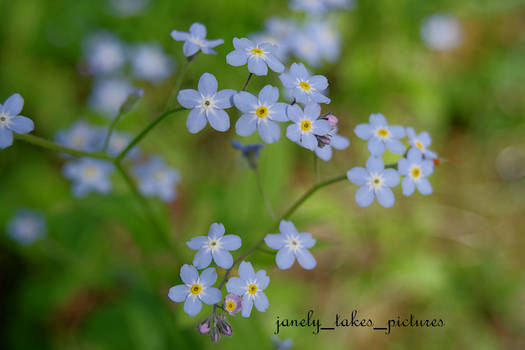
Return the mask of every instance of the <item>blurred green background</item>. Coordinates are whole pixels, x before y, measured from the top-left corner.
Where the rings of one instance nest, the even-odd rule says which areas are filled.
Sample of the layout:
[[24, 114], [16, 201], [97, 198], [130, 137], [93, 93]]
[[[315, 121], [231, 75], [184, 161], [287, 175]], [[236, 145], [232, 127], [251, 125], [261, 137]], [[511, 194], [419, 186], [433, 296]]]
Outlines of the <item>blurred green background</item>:
[[[353, 11], [340, 12], [336, 24], [344, 39], [341, 60], [314, 71], [329, 77], [331, 104], [322, 108], [339, 116], [340, 133], [350, 138], [352, 145], [321, 166], [323, 179], [343, 174], [351, 167], [364, 164], [367, 158], [366, 143], [353, 135], [354, 126], [367, 120], [371, 112], [383, 112], [391, 124], [409, 125], [430, 132], [442, 162], [431, 179], [434, 195], [403, 197], [398, 186], [394, 208], [359, 208], [354, 201], [355, 186], [345, 181], [320, 191], [291, 217], [300, 231], [312, 233], [319, 241], [313, 252], [319, 263], [314, 271], [306, 271], [295, 265], [290, 271], [277, 270], [271, 255], [259, 251], [248, 259], [259, 269], [264, 267], [272, 278], [267, 293], [271, 307], [264, 313], [253, 311], [250, 319], [230, 318], [235, 334], [215, 344], [194, 329], [209, 307], [192, 319], [166, 297], [169, 287], [179, 283], [179, 263], [190, 263], [194, 252], [184, 247], [189, 237], [206, 233], [212, 222], [223, 222], [228, 233], [241, 235], [244, 249], [258, 240], [272, 223], [258, 194], [254, 175], [230, 145], [234, 130], [222, 134], [208, 128], [194, 136], [185, 129], [185, 112], [171, 117], [149, 135], [140, 146], [147, 152], [161, 155], [183, 174], [177, 201], [168, 206], [154, 199], [150, 200], [180, 251], [176, 254], [162, 246], [122, 181], [115, 174], [113, 195], [74, 200], [70, 193], [70, 184], [61, 174], [62, 159], [56, 154], [19, 142], [0, 152], [0, 265], [2, 280], [0, 299], [0, 348], [9, 349], [273, 349], [270, 340], [276, 318], [301, 318], [312, 308], [327, 327], [337, 313], [349, 315], [353, 309], [381, 325], [388, 319], [413, 315], [420, 319], [443, 318], [446, 327], [394, 329], [389, 336], [373, 330], [350, 328], [313, 336], [307, 328], [282, 329], [280, 338], [292, 338], [296, 349], [458, 349], [525, 349], [525, 235], [525, 184], [523, 178], [507, 175], [524, 167], [525, 139], [525, 2], [521, 0], [416, 1], [362, 0]], [[182, 66], [181, 44], [169, 38], [171, 29], [186, 30], [194, 20], [206, 24], [209, 38], [224, 38], [225, 44], [217, 48], [219, 55], [200, 55], [191, 66], [183, 87], [194, 87], [203, 71], [215, 74], [221, 88], [241, 89], [247, 69], [227, 66], [224, 57], [232, 48], [231, 39], [262, 30], [265, 19], [271, 16], [294, 16], [282, 0], [179, 1], [153, 0], [136, 16], [116, 17], [105, 0], [0, 0], [0, 101], [17, 91], [26, 99], [23, 114], [35, 120], [35, 134], [52, 139], [55, 132], [81, 118], [100, 125], [108, 121], [90, 111], [86, 104], [93, 78], [79, 73], [84, 39], [97, 30], [107, 30], [128, 43], [156, 41]], [[260, 167], [264, 187], [279, 214], [315, 182], [311, 153], [282, 138], [262, 151]], [[465, 37], [461, 46], [448, 54], [432, 51], [423, 44], [419, 32], [423, 19], [437, 12], [448, 12], [459, 18]], [[42, 210], [48, 219], [48, 236], [25, 248], [7, 238], [2, 229], [20, 206]], [[161, 112], [177, 74], [161, 85], [135, 84], [145, 88], [145, 98], [117, 129], [136, 133]], [[267, 83], [278, 84], [277, 74], [252, 80], [249, 90], [255, 92]], [[505, 151], [518, 154], [507, 159], [501, 155]]]

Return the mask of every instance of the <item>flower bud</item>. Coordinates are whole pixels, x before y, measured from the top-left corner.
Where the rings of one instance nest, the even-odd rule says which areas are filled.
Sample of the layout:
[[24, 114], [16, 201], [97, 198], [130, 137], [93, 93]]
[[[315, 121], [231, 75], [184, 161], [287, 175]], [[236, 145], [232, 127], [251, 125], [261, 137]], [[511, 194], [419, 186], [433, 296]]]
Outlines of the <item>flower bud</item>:
[[324, 116], [324, 117], [329, 123], [332, 128], [333, 128], [337, 125], [338, 121], [338, 118], [334, 115], [330, 113], [329, 113]]
[[198, 329], [201, 334], [206, 334], [210, 332], [210, 318], [206, 319], [198, 325]]
[[211, 330], [210, 335], [210, 339], [211, 337], [212, 342], [218, 342], [220, 338], [220, 333], [216, 326], [214, 325]]
[[226, 317], [223, 315], [218, 315], [216, 321], [217, 323], [217, 327], [221, 333], [227, 336], [231, 336], [232, 334], [232, 328], [230, 324], [226, 321]]

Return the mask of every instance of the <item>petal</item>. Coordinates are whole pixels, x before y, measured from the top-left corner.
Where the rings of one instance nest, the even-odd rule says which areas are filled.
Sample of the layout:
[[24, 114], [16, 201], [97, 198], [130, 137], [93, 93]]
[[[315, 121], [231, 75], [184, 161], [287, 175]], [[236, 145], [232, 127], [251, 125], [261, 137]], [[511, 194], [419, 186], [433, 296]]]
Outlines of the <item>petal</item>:
[[430, 195], [433, 191], [432, 187], [430, 183], [427, 179], [422, 179], [416, 183], [416, 186], [419, 192], [424, 195]]
[[184, 56], [188, 57], [192, 56], [197, 53], [200, 48], [200, 46], [193, 43], [189, 41], [185, 41], [183, 45], [183, 52]]
[[404, 176], [408, 175], [409, 165], [409, 164], [406, 158], [401, 158], [398, 162], [398, 170], [400, 174]]
[[279, 140], [280, 136], [280, 128], [278, 124], [277, 123], [270, 120], [266, 120], [259, 123], [258, 131], [261, 138], [264, 142], [270, 144], [275, 142]]
[[224, 109], [229, 108], [233, 106], [233, 96], [238, 92], [232, 89], [223, 89], [218, 92], [215, 96], [215, 103], [218, 108]]
[[215, 94], [217, 92], [218, 84], [217, 80], [214, 75], [213, 75], [209, 73], [204, 73], [201, 77], [198, 84], [198, 89], [201, 94], [205, 96], [211, 96]]
[[308, 249], [313, 247], [316, 243], [316, 241], [312, 236], [310, 233], [300, 233], [299, 235], [299, 239], [303, 247], [308, 248]]
[[369, 176], [368, 172], [365, 168], [361, 167], [354, 167], [347, 172], [347, 177], [349, 181], [356, 185], [361, 186], [365, 185]]
[[434, 169], [434, 165], [433, 161], [430, 161], [426, 160], [421, 162], [421, 167], [423, 174], [423, 176], [427, 177], [431, 175], [433, 173]]
[[213, 305], [221, 301], [222, 297], [222, 294], [220, 290], [216, 288], [206, 288], [199, 296], [199, 297], [204, 303], [209, 305]]
[[296, 142], [300, 141], [301, 131], [298, 125], [296, 124], [292, 124], [287, 127], [286, 137], [287, 136], [291, 141]]
[[187, 128], [190, 133], [197, 133], [203, 129], [206, 125], [207, 120], [206, 119], [205, 113], [200, 109], [196, 108], [191, 111], [188, 116], [186, 124]]
[[317, 146], [318, 142], [316, 137], [312, 134], [303, 134], [301, 138], [301, 140], [300, 144], [304, 147], [308, 149], [314, 151]]
[[250, 93], [243, 91], [241, 91], [233, 96], [233, 100], [236, 107], [236, 108], [245, 113], [251, 113], [257, 108], [258, 102], [256, 97]]
[[271, 85], [267, 85], [259, 92], [258, 97], [259, 102], [263, 105], [270, 106], [276, 103], [279, 97], [279, 92], [278, 88]]
[[285, 247], [279, 250], [276, 255], [276, 263], [280, 270], [281, 269], [289, 269], [293, 264], [295, 260], [295, 256], [291, 250]]
[[257, 126], [257, 117], [253, 115], [249, 114], [243, 114], [237, 121], [235, 126], [236, 132], [238, 135], [243, 136], [248, 136], [252, 134], [256, 130]]
[[201, 94], [200, 96], [199, 92], [193, 89], [184, 89], [179, 92], [177, 99], [180, 104], [185, 108], [191, 109], [195, 107], [199, 104], [199, 100], [201, 99]]
[[217, 278], [217, 274], [215, 268], [207, 268], [202, 272], [200, 276], [200, 280], [203, 285], [203, 286], [208, 287], [212, 285], [216, 282]]
[[401, 126], [390, 126], [389, 129], [392, 135], [396, 138], [400, 138], [405, 137], [405, 128]]
[[375, 113], [377, 114], [371, 114], [369, 118], [370, 124], [373, 127], [380, 126], [384, 126], [388, 125], [385, 116], [379, 113]]
[[385, 169], [383, 172], [383, 176], [386, 186], [391, 187], [397, 186], [400, 181], [399, 172], [393, 169]]
[[272, 120], [280, 122], [285, 122], [289, 121], [289, 120], [286, 114], [286, 111], [288, 104], [284, 103], [276, 103], [271, 107], [270, 112], [270, 116], [271, 120]]
[[12, 145], [13, 141], [13, 136], [12, 131], [8, 129], [5, 127], [0, 127], [0, 149], [4, 149]]
[[226, 59], [227, 63], [233, 66], [241, 66], [247, 63], [248, 57], [248, 55], [244, 49], [237, 49], [235, 50], [230, 52], [226, 57]]
[[369, 139], [372, 135], [372, 133], [371, 128], [369, 124], [358, 124], [354, 129], [355, 134], [360, 138], [365, 140]]
[[18, 115], [22, 110], [24, 104], [24, 100], [20, 94], [16, 93], [12, 95], [4, 102], [3, 109], [4, 113], [8, 115], [13, 117]]
[[383, 207], [388, 208], [393, 206], [395, 202], [394, 194], [393, 193], [391, 189], [386, 187], [382, 187], [376, 191], [377, 200]]
[[388, 149], [393, 153], [399, 154], [403, 154], [405, 151], [405, 146], [399, 141], [395, 139], [388, 139], [385, 143]]
[[269, 306], [269, 302], [265, 293], [260, 292], [262, 293], [257, 293], [257, 294], [254, 298], [254, 303], [257, 310], [261, 312], [265, 312]]
[[370, 153], [374, 156], [380, 156], [384, 153], [385, 149], [385, 145], [383, 141], [380, 139], [376, 137], [371, 137], [368, 142], [368, 149]]
[[226, 288], [229, 293], [232, 293], [238, 295], [242, 295], [245, 293], [244, 288], [246, 283], [238, 277], [231, 277], [226, 284]]
[[284, 87], [290, 89], [296, 86], [296, 78], [292, 75], [288, 73], [283, 73], [279, 75], [279, 78]]
[[239, 276], [244, 280], [253, 280], [255, 277], [255, 273], [251, 263], [244, 261], [240, 264], [239, 268], [238, 273], [239, 271]]
[[205, 249], [200, 249], [195, 255], [193, 260], [193, 264], [196, 268], [201, 269], [208, 267], [211, 263], [212, 259], [212, 254], [209, 250]]
[[203, 245], [208, 241], [208, 237], [204, 236], [196, 236], [198, 237], [193, 237], [191, 240], [186, 243], [189, 248], [194, 250], [198, 250], [202, 248]]
[[291, 67], [290, 68], [290, 74], [300, 79], [304, 80], [308, 79], [310, 75], [307, 70], [303, 63], [292, 63]]
[[190, 26], [190, 33], [194, 36], [198, 37], [199, 38], [205, 38], [206, 36], [206, 28], [203, 24], [196, 22]]
[[313, 133], [317, 135], [325, 135], [330, 132], [331, 128], [331, 127], [330, 123], [326, 120], [322, 119], [318, 119], [313, 122]]
[[298, 249], [296, 252], [296, 256], [299, 264], [305, 269], [309, 270], [313, 269], [316, 265], [316, 261], [312, 254], [306, 249]]
[[420, 150], [416, 148], [413, 147], [408, 151], [407, 156], [407, 160], [411, 163], [420, 163], [422, 160], [422, 154]]
[[418, 137], [419, 139], [425, 147], [427, 147], [431, 145], [432, 141], [430, 134], [427, 132], [421, 132]]
[[231, 254], [227, 250], [221, 249], [217, 249], [219, 250], [213, 250], [212, 252], [213, 258], [215, 262], [218, 266], [223, 268], [228, 269], [233, 265], [233, 258]]
[[297, 123], [298, 122], [303, 118], [304, 114], [300, 107], [296, 104], [292, 105], [288, 105], [287, 108], [287, 113], [288, 119], [292, 121]]
[[204, 47], [202, 49], [204, 53], [213, 54], [217, 54], [217, 52], [211, 49], [213, 48], [224, 43], [224, 40], [222, 39], [216, 39], [214, 40], [206, 40], [205, 43]]
[[26, 117], [22, 116], [17, 116], [13, 118], [12, 117], [10, 124], [9, 123], [9, 128], [16, 133], [21, 134], [25, 134], [30, 132], [34, 130], [34, 124], [32, 120]]
[[228, 115], [224, 110], [220, 109], [216, 109], [212, 110], [207, 113], [207, 118], [211, 126], [216, 130], [222, 132], [224, 132], [228, 130], [230, 126], [230, 120]]
[[236, 250], [240, 248], [242, 244], [241, 239], [239, 236], [235, 235], [225, 235], [221, 240], [221, 247], [227, 250], [230, 251]]
[[280, 249], [284, 246], [285, 242], [284, 237], [282, 234], [267, 234], [264, 239], [265, 242], [267, 246], [273, 249], [279, 250]]
[[172, 32], [170, 34], [173, 39], [177, 41], [184, 41], [188, 39], [189, 35], [187, 32], [183, 32], [175, 30], [172, 30]]
[[176, 302], [181, 302], [185, 301], [189, 293], [189, 290], [188, 286], [184, 285], [178, 285], [169, 289], [168, 297], [173, 301]]
[[371, 156], [367, 161], [366, 166], [368, 172], [373, 173], [382, 173], [384, 169], [384, 164], [381, 158]]
[[361, 207], [366, 207], [370, 205], [373, 201], [374, 199], [374, 195], [373, 191], [369, 190], [367, 186], [362, 186], [356, 191], [355, 198], [357, 204]]
[[321, 110], [321, 106], [319, 104], [315, 103], [311, 103], [311, 104], [306, 105], [304, 109], [304, 114], [309, 120], [313, 121], [317, 119], [320, 115]]
[[251, 48], [255, 47], [254, 43], [250, 40], [246, 38], [234, 38], [233, 41], [233, 45], [235, 49], [244, 49]]
[[291, 221], [281, 220], [280, 224], [279, 225], [279, 231], [284, 234], [287, 235], [296, 235], [299, 233], [298, 232], [294, 225]]
[[350, 141], [345, 137], [337, 134], [332, 136], [330, 144], [333, 148], [340, 150], [342, 150], [346, 148], [350, 145]]
[[260, 290], [262, 290], [266, 289], [269, 283], [270, 279], [267, 275], [265, 270], [259, 270], [256, 274], [256, 278], [257, 284]]
[[415, 189], [415, 185], [413, 180], [411, 178], [407, 177], [405, 177], [402, 182], [402, 192], [405, 196], [409, 196], [413, 194]]
[[223, 236], [225, 232], [225, 228], [223, 224], [221, 223], [212, 223], [209, 230], [208, 236], [209, 236], [213, 238], [217, 238]]
[[193, 316], [197, 315], [201, 310], [202, 308], [202, 304], [201, 300], [197, 297], [196, 297], [191, 296], [186, 299], [186, 301], [184, 305], [184, 310], [188, 315]]
[[281, 73], [284, 72], [285, 67], [284, 66], [273, 54], [266, 54], [266, 56], [265, 60], [268, 65], [270, 68], [272, 70], [277, 73]]
[[244, 295], [242, 302], [242, 313], [241, 313], [243, 317], [249, 317], [251, 313], [251, 311], [253, 307], [253, 300], [251, 296], [249, 295]]
[[317, 92], [310, 95], [310, 99], [314, 102], [319, 103], [329, 104], [331, 101], [329, 98], [319, 92]]
[[407, 127], [406, 130], [406, 135], [407, 135], [409, 139], [414, 139], [416, 136], [415, 131], [413, 127]]
[[316, 147], [315, 152], [318, 157], [324, 161], [329, 161], [332, 157], [333, 153], [332, 148], [330, 145], [326, 145], [323, 147]]
[[180, 272], [180, 276], [182, 280], [185, 284], [192, 284], [199, 278], [197, 269], [193, 266], [186, 264], [185, 264], [181, 267]]
[[249, 57], [248, 60], [248, 69], [250, 72], [256, 74], [254, 75], [262, 76], [267, 74], [268, 70], [266, 63], [261, 58], [255, 57]]
[[316, 90], [321, 91], [322, 91], [328, 88], [328, 82], [327, 78], [321, 75], [316, 75], [309, 78], [310, 85], [311, 84]]

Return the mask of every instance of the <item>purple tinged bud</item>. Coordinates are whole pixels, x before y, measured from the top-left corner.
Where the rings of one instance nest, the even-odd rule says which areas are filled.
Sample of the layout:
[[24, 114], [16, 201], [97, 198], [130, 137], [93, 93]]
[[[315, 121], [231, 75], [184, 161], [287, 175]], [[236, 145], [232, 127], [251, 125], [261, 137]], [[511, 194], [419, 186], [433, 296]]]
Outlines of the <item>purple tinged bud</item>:
[[214, 342], [218, 342], [220, 338], [220, 333], [217, 327], [215, 326], [213, 326], [210, 333], [210, 337], [213, 343]]
[[210, 321], [211, 320], [207, 319], [198, 325], [198, 329], [201, 334], [206, 334], [210, 332]]
[[328, 113], [330, 114], [328, 114], [324, 116], [327, 120], [332, 128], [333, 128], [337, 125], [338, 121], [338, 119], [335, 115]]
[[224, 315], [217, 315], [216, 322], [217, 327], [218, 329], [223, 335], [230, 336], [232, 335], [232, 328], [230, 324], [226, 321], [226, 316]]

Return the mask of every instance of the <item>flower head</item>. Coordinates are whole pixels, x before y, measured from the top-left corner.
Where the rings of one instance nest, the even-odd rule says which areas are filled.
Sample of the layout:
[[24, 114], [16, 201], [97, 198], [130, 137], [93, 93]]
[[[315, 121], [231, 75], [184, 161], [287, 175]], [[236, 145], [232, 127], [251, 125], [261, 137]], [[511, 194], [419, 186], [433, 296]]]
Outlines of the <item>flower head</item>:
[[248, 92], [242, 91], [235, 95], [233, 98], [235, 105], [243, 114], [236, 123], [236, 131], [239, 136], [249, 136], [257, 129], [262, 140], [267, 143], [273, 143], [279, 140], [280, 136], [280, 128], [277, 122], [283, 122], [288, 121], [286, 114], [286, 110], [287, 104], [277, 102], [279, 95], [279, 89], [270, 85], [266, 85], [259, 93], [258, 98]]
[[279, 226], [280, 234], [267, 234], [264, 240], [268, 247], [278, 250], [276, 257], [277, 266], [281, 269], [288, 269], [294, 264], [296, 257], [298, 262], [304, 269], [311, 270], [316, 266], [316, 260], [308, 250], [314, 246], [316, 241], [310, 233], [299, 233], [291, 221], [282, 220]]
[[227, 269], [231, 267], [233, 263], [233, 257], [229, 251], [238, 250], [241, 246], [241, 238], [236, 235], [224, 235], [225, 231], [224, 225], [219, 223], [213, 223], [210, 228], [208, 236], [198, 236], [193, 238], [187, 242], [187, 246], [191, 249], [198, 251], [193, 260], [193, 265], [199, 269], [209, 266], [213, 258], [217, 266]]
[[421, 26], [421, 36], [425, 44], [431, 49], [439, 51], [451, 51], [458, 47], [463, 42], [463, 35], [460, 22], [453, 16], [446, 14], [435, 14], [425, 19]]
[[231, 143], [234, 148], [239, 150], [241, 151], [243, 156], [246, 160], [250, 166], [250, 167], [254, 169], [257, 168], [257, 162], [259, 155], [260, 150], [265, 146], [261, 144], [252, 144], [242, 145], [239, 141], [235, 140], [232, 140]]
[[425, 131], [418, 134], [416, 134], [414, 128], [410, 127], [406, 127], [406, 132], [409, 139], [409, 142], [411, 146], [420, 150], [424, 157], [430, 159], [435, 159], [439, 156], [434, 152], [428, 149], [432, 142], [432, 140], [428, 132]]
[[282, 73], [284, 70], [283, 64], [275, 57], [273, 53], [277, 48], [273, 45], [269, 43], [265, 43], [255, 44], [250, 40], [246, 38], [234, 38], [233, 43], [235, 50], [229, 53], [226, 57], [227, 63], [233, 66], [241, 66], [248, 63], [248, 71], [256, 75], [266, 75], [268, 71], [268, 67], [272, 70], [278, 73]]
[[420, 193], [424, 195], [428, 195], [432, 193], [432, 186], [426, 177], [430, 176], [433, 172], [434, 165], [432, 160], [425, 160], [422, 155], [422, 152], [415, 148], [411, 148], [408, 153], [406, 158], [403, 158], [398, 161], [399, 174], [405, 176], [402, 182], [403, 195], [409, 196], [413, 194], [416, 187]]
[[190, 27], [190, 32], [182, 32], [174, 30], [171, 32], [171, 36], [174, 40], [179, 41], [184, 41], [183, 50], [184, 56], [189, 57], [195, 55], [199, 50], [206, 54], [215, 54], [217, 53], [213, 48], [224, 43], [223, 39], [210, 40], [206, 40], [206, 28], [202, 23], [194, 22]]
[[176, 198], [176, 185], [180, 182], [181, 177], [178, 171], [166, 165], [162, 158], [158, 157], [153, 157], [144, 163], [136, 165], [132, 168], [133, 174], [139, 181], [139, 191], [146, 196], [157, 196], [165, 202], [173, 202]]
[[205, 269], [200, 275], [195, 267], [185, 264], [181, 267], [180, 276], [184, 284], [178, 285], [170, 288], [168, 296], [173, 302], [185, 302], [184, 306], [184, 310], [188, 315], [193, 316], [197, 315], [202, 310], [202, 303], [210, 305], [218, 303], [221, 299], [221, 293], [219, 289], [211, 287], [217, 280], [217, 274], [214, 268]]
[[201, 77], [198, 84], [198, 90], [186, 89], [180, 91], [177, 98], [180, 104], [184, 107], [192, 110], [189, 114], [187, 120], [187, 127], [190, 133], [196, 133], [200, 131], [205, 127], [208, 121], [215, 130], [223, 132], [229, 129], [230, 125], [229, 115], [223, 110], [232, 107], [232, 98], [236, 91], [229, 89], [217, 91], [218, 87], [218, 82], [214, 75], [205, 72]]
[[[123, 132], [113, 132], [110, 138], [107, 151], [109, 155], [115, 157], [123, 151], [129, 144], [132, 140], [131, 135]], [[134, 146], [126, 155], [125, 159], [132, 159], [136, 158], [141, 154], [140, 150], [138, 146]], [[104, 137], [104, 141], [107, 134], [107, 130], [101, 130], [101, 133]]]
[[124, 46], [121, 41], [111, 34], [107, 33], [99, 33], [90, 37], [86, 40], [84, 54], [85, 55], [89, 73], [94, 74], [108, 74], [117, 72], [123, 67], [126, 59]]
[[12, 145], [13, 141], [13, 132], [19, 134], [26, 134], [34, 130], [34, 124], [32, 120], [24, 116], [18, 115], [22, 110], [24, 104], [24, 100], [20, 94], [13, 94], [5, 101], [3, 105], [0, 104], [0, 149], [4, 149]]
[[230, 293], [225, 297], [224, 302], [224, 309], [232, 316], [233, 316], [240, 311], [241, 311], [242, 307], [242, 297], [236, 294]]
[[233, 293], [242, 296], [242, 317], [249, 317], [254, 304], [258, 311], [263, 312], [268, 308], [269, 304], [267, 297], [263, 291], [269, 284], [269, 278], [264, 270], [259, 270], [256, 274], [250, 262], [242, 261], [239, 267], [239, 277], [233, 277], [228, 280], [226, 287], [229, 293]]
[[72, 192], [75, 197], [83, 197], [92, 191], [102, 194], [108, 194], [112, 189], [112, 185], [109, 177], [114, 169], [113, 164], [107, 161], [89, 158], [79, 158], [81, 159], [72, 160], [65, 164], [63, 168], [64, 176], [73, 182]]
[[312, 103], [305, 106], [304, 111], [296, 104], [287, 106], [287, 117], [294, 123], [288, 126], [286, 135], [291, 141], [295, 142], [304, 147], [313, 151], [318, 145], [318, 141], [317, 136], [322, 136], [327, 134], [331, 129], [329, 121], [325, 119], [319, 119], [321, 109], [319, 104]]
[[359, 138], [366, 140], [368, 140], [368, 149], [373, 156], [381, 156], [385, 151], [385, 146], [392, 152], [398, 154], [403, 154], [405, 151], [405, 147], [398, 139], [405, 136], [405, 129], [400, 126], [389, 126], [385, 117], [381, 114], [371, 114], [369, 118], [369, 124], [360, 124], [355, 127], [354, 131]]
[[91, 94], [89, 97], [89, 104], [92, 109], [110, 119], [114, 117], [118, 114], [121, 107], [128, 97], [134, 90], [130, 83], [127, 80], [119, 78], [105, 78], [95, 82], [93, 86]]
[[[69, 129], [59, 130], [55, 135], [55, 142], [66, 147], [81, 151], [91, 152], [97, 150], [102, 138], [95, 128], [82, 119], [74, 123]], [[67, 155], [65, 156], [69, 157], [71, 156]]]
[[284, 73], [279, 76], [281, 81], [285, 88], [287, 88], [291, 96], [298, 102], [306, 104], [313, 103], [330, 103], [330, 99], [321, 93], [328, 88], [328, 82], [325, 76], [319, 75], [310, 76], [310, 74], [302, 63], [293, 63], [288, 73]]
[[379, 158], [371, 156], [366, 163], [366, 169], [361, 167], [354, 167], [347, 172], [347, 178], [353, 183], [360, 186], [355, 195], [355, 199], [358, 205], [362, 207], [369, 206], [373, 201], [376, 197], [378, 201], [383, 207], [392, 207], [395, 201], [394, 194], [390, 188], [398, 185], [400, 180], [399, 173], [393, 169], [385, 169], [383, 161]]
[[8, 236], [22, 245], [28, 245], [43, 236], [46, 232], [46, 223], [44, 215], [39, 212], [26, 209], [18, 209], [15, 215], [7, 225], [7, 232]]
[[170, 57], [164, 53], [161, 47], [155, 44], [142, 44], [134, 48], [131, 60], [131, 64], [133, 75], [139, 79], [157, 83], [162, 81], [171, 75], [174, 69], [174, 64]]

